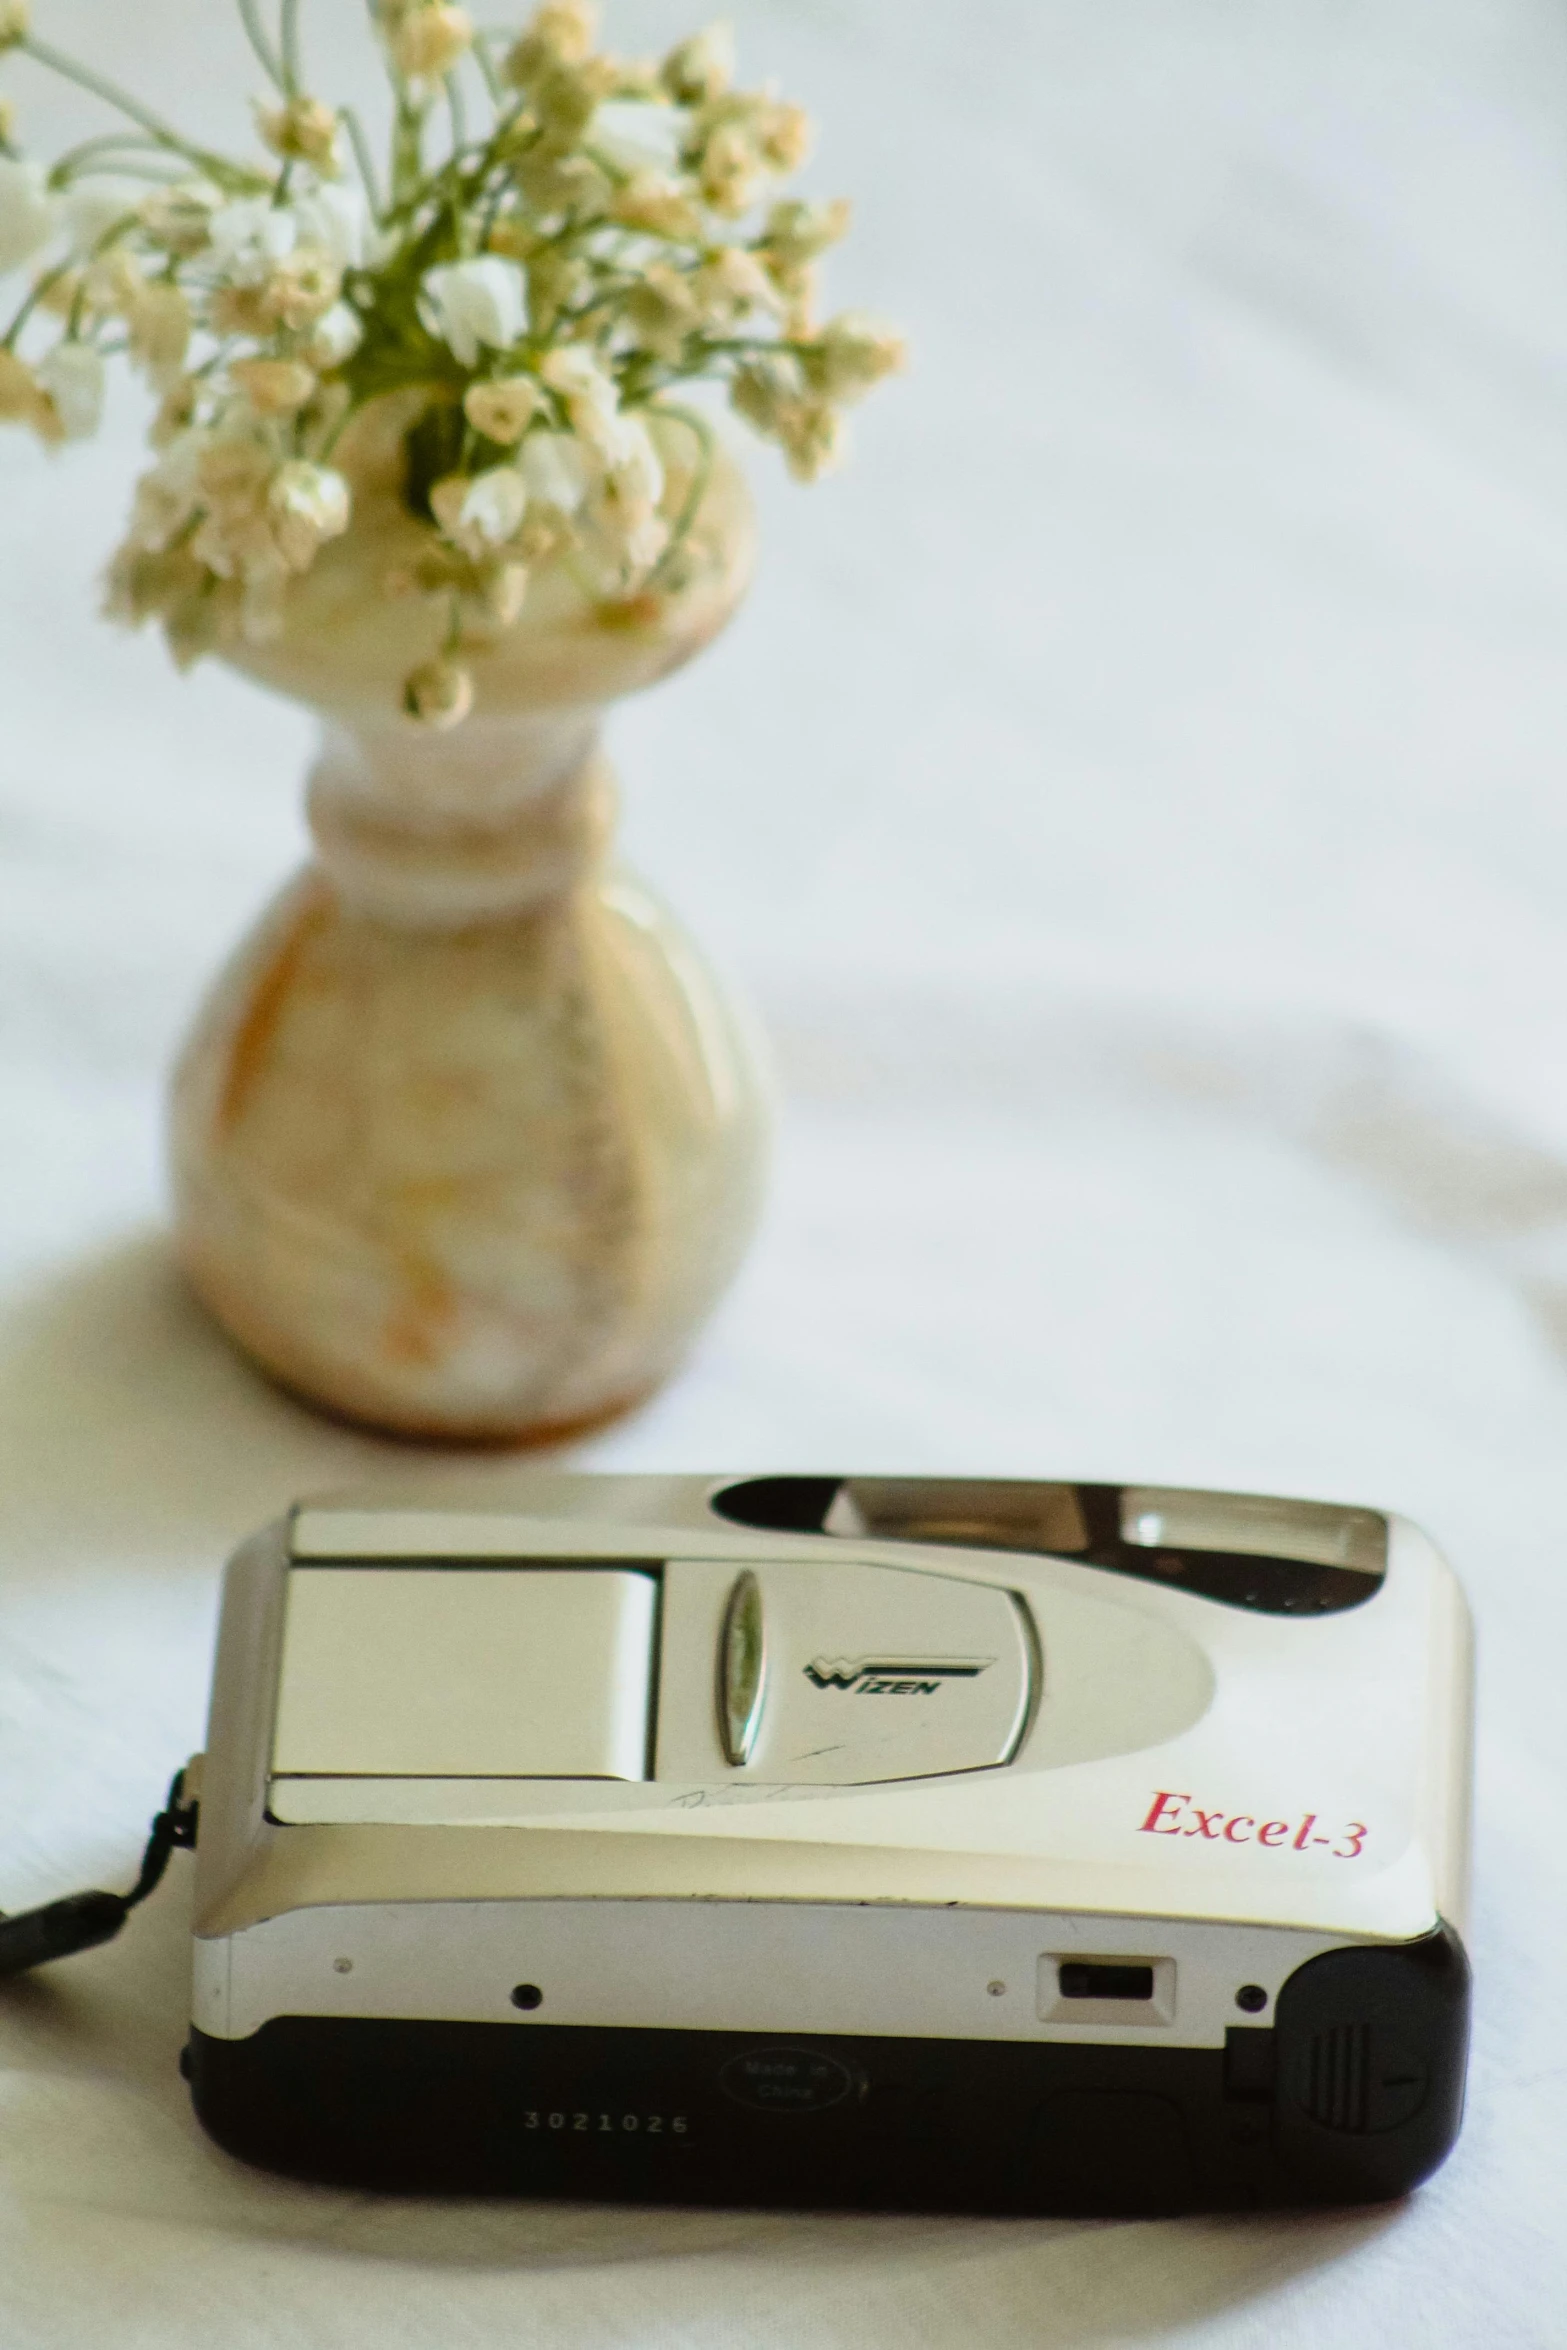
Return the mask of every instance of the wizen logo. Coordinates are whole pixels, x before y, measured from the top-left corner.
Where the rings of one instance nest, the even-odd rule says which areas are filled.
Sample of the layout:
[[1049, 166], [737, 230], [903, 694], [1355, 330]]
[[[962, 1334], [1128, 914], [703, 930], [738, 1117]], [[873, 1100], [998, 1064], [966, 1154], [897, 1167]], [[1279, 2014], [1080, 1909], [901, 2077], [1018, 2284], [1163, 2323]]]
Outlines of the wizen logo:
[[994, 1659], [967, 1659], [873, 1660], [817, 1657], [804, 1667], [805, 1676], [819, 1689], [866, 1695], [935, 1695], [946, 1680], [974, 1678], [987, 1669]]

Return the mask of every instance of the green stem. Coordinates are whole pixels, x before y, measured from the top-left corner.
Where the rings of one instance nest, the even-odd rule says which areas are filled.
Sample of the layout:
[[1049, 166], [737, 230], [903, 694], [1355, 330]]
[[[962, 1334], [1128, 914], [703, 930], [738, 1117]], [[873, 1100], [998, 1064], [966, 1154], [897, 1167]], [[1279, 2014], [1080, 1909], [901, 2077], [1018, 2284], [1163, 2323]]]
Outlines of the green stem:
[[487, 36], [481, 35], [475, 42], [472, 53], [478, 70], [485, 83], [487, 94], [498, 111], [505, 102], [505, 89], [487, 45]]
[[[136, 224], [137, 214], [130, 212], [121, 216], [95, 240], [90, 253], [85, 258], [88, 266], [112, 248]], [[82, 279], [72, 306], [68, 327], [68, 340], [80, 340], [86, 315], [87, 272], [84, 267]]]
[[86, 164], [90, 170], [95, 156], [127, 150], [142, 150], [160, 154], [166, 152], [160, 142], [143, 133], [125, 131], [100, 134], [77, 144], [60, 156], [52, 167], [49, 176], [51, 186], [65, 186], [80, 165]]
[[355, 109], [346, 105], [339, 110], [341, 120], [347, 132], [370, 209], [378, 224], [383, 216], [383, 208], [373, 155], [362, 123]]
[[[394, 200], [388, 218], [392, 219], [415, 212], [425, 203], [438, 196], [445, 182], [461, 169], [463, 158], [458, 155], [447, 156], [426, 178], [422, 173], [406, 189], [394, 192]], [[468, 178], [474, 190], [480, 190], [500, 160], [499, 151], [502, 140], [525, 109], [520, 99], [495, 126], [488, 141], [482, 146], [475, 146]]]
[[255, 0], [238, 0], [239, 13], [244, 31], [251, 47], [269, 78], [285, 98], [290, 94], [282, 63], [273, 49], [261, 22]]
[[781, 352], [797, 352], [807, 347], [803, 341], [782, 336], [703, 338], [701, 348], [703, 357], [751, 356], [758, 353]]
[[237, 177], [252, 183], [257, 175], [239, 172], [223, 158], [187, 143], [167, 122], [126, 93], [70, 57], [30, 35], [14, 45], [46, 69], [55, 72], [134, 121], [161, 146], [179, 154], [217, 178], [233, 183]]
[[716, 455], [716, 436], [705, 418], [684, 406], [671, 404], [654, 409], [653, 413], [680, 421], [695, 434], [699, 445], [698, 462], [667, 546], [644, 583], [645, 590], [654, 590], [669, 571], [691, 531], [710, 487]]
[[336, 421], [319, 451], [316, 461], [323, 464], [329, 462], [347, 426], [361, 411], [360, 404], [351, 402]]
[[397, 110], [393, 136], [392, 199], [394, 208], [401, 208], [418, 189], [423, 175], [422, 139], [423, 131], [423, 110], [410, 99], [406, 87], [399, 79], [397, 86]]
[[[152, 186], [167, 188], [175, 184], [175, 176], [169, 171], [166, 151], [159, 150], [155, 153], [130, 154], [116, 160], [113, 167], [115, 176], [144, 179]], [[94, 177], [96, 166], [79, 173], [70, 172], [62, 182], [57, 176], [60, 168], [58, 164], [50, 175], [51, 185], [60, 186], [74, 185]]]
[[0, 347], [11, 352], [28, 320], [53, 287], [69, 275], [73, 266], [72, 262], [66, 261], [58, 264], [35, 281], [20, 306], [0, 343]]
[[286, 94], [291, 98], [298, 96], [303, 84], [299, 31], [299, 0], [282, 0], [280, 27], [281, 59]]
[[445, 78], [445, 90], [451, 129], [453, 162], [463, 153], [468, 143], [467, 117], [457, 74], [455, 70]]

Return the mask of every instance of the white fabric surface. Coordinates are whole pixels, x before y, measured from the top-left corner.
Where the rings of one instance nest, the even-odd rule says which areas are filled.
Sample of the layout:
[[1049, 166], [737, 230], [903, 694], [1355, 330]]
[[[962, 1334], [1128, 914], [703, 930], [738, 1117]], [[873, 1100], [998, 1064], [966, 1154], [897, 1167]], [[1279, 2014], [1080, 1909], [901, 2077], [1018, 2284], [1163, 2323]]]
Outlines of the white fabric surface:
[[[1562, 786], [1567, 564], [1567, 41], [1557, 0], [1140, 0], [739, 0], [743, 51], [826, 117], [818, 182], [860, 198], [837, 289], [910, 323], [918, 368], [865, 413], [855, 471], [806, 496], [759, 464], [770, 553], [752, 604], [723, 647], [616, 723], [633, 852], [758, 995], [778, 1040], [788, 1104], [771, 1218], [747, 1274], [681, 1381], [575, 1457], [608, 1466], [847, 1465], [1182, 1480], [1389, 1503], [1426, 1522], [1468, 1580], [1482, 1639], [1475, 2055], [1467, 2130], [1452, 2163], [1405, 2207], [1358, 2216], [1106, 2226], [387, 2204], [250, 2175], [201, 2140], [173, 2065], [185, 2014], [186, 1863], [117, 1945], [0, 1994], [0, 2340], [8, 2350], [555, 2345], [851, 2345], [1559, 2346], [1567, 2336], [1562, 2221], [1567, 1762], [1561, 1539], [1567, 1356], [1567, 823]], [[127, 399], [105, 443], [49, 463], [14, 433], [0, 437], [1, 1276], [0, 1902], [128, 1878], [165, 1772], [199, 1742], [217, 1568], [229, 1543], [301, 1489], [408, 1468], [408, 1456], [315, 1423], [257, 1382], [179, 1292], [160, 1235], [159, 1090], [182, 1018], [217, 957], [297, 854], [305, 720], [212, 669], [189, 681], [92, 620], [92, 577], [124, 508], [139, 414]], [[247, 79], [226, 8], [171, 0], [35, 0], [44, 31], [237, 122]], [[619, 0], [620, 44], [653, 45], [684, 21], [673, 0]], [[14, 60], [4, 76], [37, 122], [97, 127]], [[315, 0], [314, 53], [348, 51], [349, 0]]]

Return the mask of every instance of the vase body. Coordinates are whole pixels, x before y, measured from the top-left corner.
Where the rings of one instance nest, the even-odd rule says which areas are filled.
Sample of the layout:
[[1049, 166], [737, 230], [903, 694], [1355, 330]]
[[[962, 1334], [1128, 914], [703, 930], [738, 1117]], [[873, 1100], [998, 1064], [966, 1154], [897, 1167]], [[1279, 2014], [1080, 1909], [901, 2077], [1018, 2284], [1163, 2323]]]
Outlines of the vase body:
[[609, 860], [614, 787], [597, 738], [601, 701], [674, 665], [711, 634], [740, 593], [749, 547], [741, 498], [715, 512], [694, 591], [650, 612], [602, 618], [559, 596], [475, 661], [479, 701], [464, 726], [435, 736], [396, 716], [397, 666], [418, 643], [390, 643], [377, 580], [408, 521], [357, 486], [366, 529], [308, 577], [286, 640], [244, 663], [266, 682], [319, 705], [327, 721], [308, 801], [317, 854], [244, 942], [203, 1005], [175, 1072], [170, 1143], [179, 1254], [195, 1288], [234, 1337], [281, 1383], [332, 1412], [397, 1434], [434, 1441], [529, 1442], [598, 1421], [642, 1397], [672, 1371], [740, 1261], [758, 1210], [769, 1121], [750, 1028], [653, 896]]

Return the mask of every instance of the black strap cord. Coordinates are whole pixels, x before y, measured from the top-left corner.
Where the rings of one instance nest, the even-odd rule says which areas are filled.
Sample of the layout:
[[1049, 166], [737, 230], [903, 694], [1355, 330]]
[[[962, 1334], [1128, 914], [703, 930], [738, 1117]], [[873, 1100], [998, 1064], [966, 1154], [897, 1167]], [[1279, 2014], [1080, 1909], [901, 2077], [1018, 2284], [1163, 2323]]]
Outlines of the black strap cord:
[[198, 1806], [184, 1797], [184, 1770], [175, 1773], [163, 1808], [153, 1822], [137, 1882], [127, 1895], [94, 1890], [62, 1898], [32, 1910], [7, 1916], [0, 1912], [0, 1977], [20, 1974], [40, 1964], [80, 1952], [111, 1940], [122, 1928], [131, 1909], [147, 1898], [162, 1880], [172, 1850], [195, 1846]]

